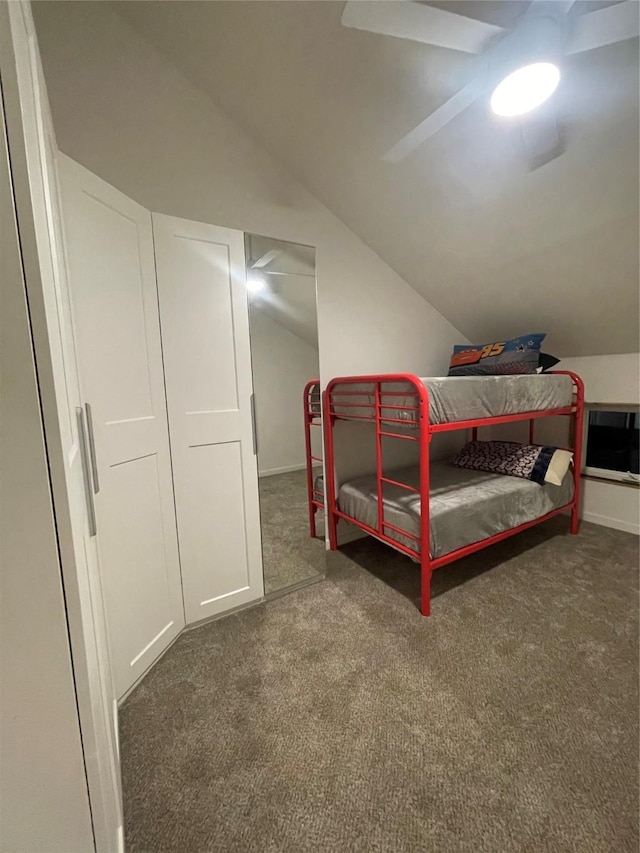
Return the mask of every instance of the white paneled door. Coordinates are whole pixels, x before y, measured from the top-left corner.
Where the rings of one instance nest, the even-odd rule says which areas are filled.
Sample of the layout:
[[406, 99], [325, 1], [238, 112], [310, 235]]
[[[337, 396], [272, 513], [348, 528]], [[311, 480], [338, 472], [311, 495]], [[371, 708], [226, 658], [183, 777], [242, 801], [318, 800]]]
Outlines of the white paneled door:
[[91, 485], [94, 491], [98, 546], [116, 693], [122, 696], [184, 627], [184, 620], [161, 347], [151, 217], [149, 212], [73, 161], [61, 155], [59, 162], [64, 226], [74, 326], [92, 466]]
[[[85, 489], [90, 474], [83, 451], [85, 444], [84, 418], [72, 331], [55, 162], [56, 144], [29, 2], [0, 3], [0, 70], [2, 74], [2, 98], [6, 109], [11, 165], [12, 188], [19, 226], [19, 241], [26, 284], [55, 512], [56, 532], [60, 554], [78, 708], [68, 709], [74, 721], [61, 716], [56, 730], [33, 732], [20, 759], [33, 770], [30, 781], [34, 791], [23, 797], [19, 784], [4, 804], [3, 839], [19, 826], [22, 842], [30, 849], [54, 849], [47, 841], [66, 835], [65, 849], [86, 849], [76, 834], [82, 817], [71, 813], [84, 795], [76, 789], [75, 761], [84, 791], [84, 772], [88, 781], [95, 846], [98, 853], [117, 850], [122, 833], [122, 811], [117, 743], [117, 712], [113, 690], [90, 493]], [[70, 750], [66, 758], [61, 754], [79, 712], [85, 763]], [[24, 635], [45, 636], [48, 624], [29, 624], [27, 613], [15, 614], [24, 620]], [[16, 729], [26, 735], [38, 712], [27, 708]], [[55, 672], [51, 674], [53, 689], [49, 709], [62, 713]], [[44, 756], [52, 739], [49, 762], [39, 766], [37, 756]], [[51, 779], [41, 773], [33, 775], [39, 767], [51, 767]], [[37, 800], [43, 804], [38, 814], [28, 813]], [[57, 784], [60, 790], [54, 795], [49, 786]], [[14, 746], [19, 753], [23, 745], [20, 740]], [[61, 672], [60, 683], [63, 691], [65, 674]], [[15, 840], [6, 849], [16, 849]]]
[[252, 426], [252, 385], [243, 233], [234, 230], [153, 214], [153, 222], [167, 394], [186, 618], [189, 624], [263, 597], [263, 587], [257, 473]]

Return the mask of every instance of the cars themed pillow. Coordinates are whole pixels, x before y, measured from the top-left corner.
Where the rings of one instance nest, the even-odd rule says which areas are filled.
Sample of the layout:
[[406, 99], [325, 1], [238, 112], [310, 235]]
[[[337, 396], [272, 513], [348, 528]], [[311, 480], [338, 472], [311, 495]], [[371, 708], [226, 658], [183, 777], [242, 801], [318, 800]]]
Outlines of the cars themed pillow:
[[540, 347], [547, 333], [534, 333], [510, 340], [478, 345], [456, 345], [450, 362], [448, 376], [496, 375], [515, 374], [535, 374], [539, 368]]

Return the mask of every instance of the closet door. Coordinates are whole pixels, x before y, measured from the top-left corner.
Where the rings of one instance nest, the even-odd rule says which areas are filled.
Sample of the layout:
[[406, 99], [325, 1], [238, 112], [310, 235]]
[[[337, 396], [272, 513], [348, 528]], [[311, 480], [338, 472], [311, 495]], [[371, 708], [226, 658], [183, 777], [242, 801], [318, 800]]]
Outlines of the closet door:
[[243, 234], [233, 230], [153, 214], [158, 285], [184, 595], [187, 623], [192, 623], [263, 597], [263, 588], [256, 457], [254, 452], [251, 404], [252, 387]]
[[[15, 828], [20, 826], [22, 849], [88, 849], [87, 839], [81, 840], [78, 831], [82, 817], [79, 811], [88, 781], [95, 846], [98, 853], [122, 849], [122, 815], [117, 737], [117, 708], [113, 691], [96, 544], [91, 525], [91, 497], [84, 488], [90, 471], [85, 463], [81, 401], [71, 323], [55, 161], [56, 144], [29, 3], [0, 3], [0, 68], [9, 144], [11, 186], [2, 186], [3, 213], [14, 198], [17, 223], [9, 216], [6, 241], [11, 246], [11, 230], [17, 224], [15, 247], [20, 250], [27, 297], [55, 516], [55, 529], [61, 562], [75, 692], [66, 708], [61, 700], [65, 687], [65, 672], [44, 671], [45, 659], [34, 659], [32, 668], [21, 669], [19, 660], [12, 660], [12, 687], [3, 681], [4, 690], [18, 689], [22, 681], [31, 701], [14, 720], [6, 721], [20, 734], [12, 740], [10, 755], [2, 754], [8, 769], [13, 755], [25, 769], [12, 783], [11, 793], [4, 802], [2, 840], [11, 838]], [[37, 641], [46, 633], [52, 648], [47, 660], [56, 655], [61, 637], [45, 622], [56, 602], [44, 603], [51, 593], [50, 580], [37, 577], [37, 566], [27, 564], [7, 603], [16, 602], [21, 589], [25, 589], [24, 607], [10, 616], [22, 625], [24, 655], [37, 654]], [[83, 742], [75, 747], [68, 730], [76, 731], [79, 714]], [[14, 371], [7, 366], [14, 379], [25, 373], [26, 362]], [[47, 714], [52, 715], [50, 729], [41, 728]], [[23, 521], [28, 529], [33, 521], [27, 513]], [[60, 848], [53, 840], [66, 836]], [[15, 838], [6, 849], [17, 849]], [[13, 264], [12, 254], [2, 260]]]
[[93, 467], [98, 546], [116, 692], [120, 698], [179, 633], [184, 621], [168, 434], [150, 213], [73, 161], [61, 155], [59, 164], [74, 327]]

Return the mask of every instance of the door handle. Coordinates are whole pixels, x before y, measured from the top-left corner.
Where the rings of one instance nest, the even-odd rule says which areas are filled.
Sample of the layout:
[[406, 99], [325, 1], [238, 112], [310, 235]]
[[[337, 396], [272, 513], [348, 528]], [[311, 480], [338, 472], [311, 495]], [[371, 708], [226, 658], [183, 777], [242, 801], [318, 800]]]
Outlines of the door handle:
[[252, 426], [253, 448], [253, 454], [257, 457], [258, 449], [257, 426], [256, 423], [255, 400], [255, 395], [252, 393], [250, 397], [251, 420]]
[[85, 429], [85, 413], [83, 407], [77, 407], [76, 411], [78, 435], [84, 484], [90, 536], [96, 536], [97, 530], [95, 508], [89, 470], [89, 462], [87, 450], [87, 443]]
[[88, 446], [90, 458], [94, 494], [98, 493], [100, 489], [99, 484], [97, 460], [95, 446], [95, 442], [93, 424], [92, 411], [91, 404], [85, 403], [88, 438]]

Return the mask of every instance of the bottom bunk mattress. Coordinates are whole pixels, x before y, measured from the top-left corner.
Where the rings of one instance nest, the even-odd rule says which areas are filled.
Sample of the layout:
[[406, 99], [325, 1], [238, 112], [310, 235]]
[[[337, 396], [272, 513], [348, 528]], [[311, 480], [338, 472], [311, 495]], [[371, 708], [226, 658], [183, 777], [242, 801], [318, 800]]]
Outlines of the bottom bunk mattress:
[[324, 498], [324, 488], [323, 475], [320, 475], [315, 478], [313, 486], [314, 494], [314, 499], [319, 500]]
[[[568, 471], [560, 486], [549, 484], [542, 486], [526, 479], [458, 468], [448, 463], [430, 463], [430, 552], [433, 559], [540, 517], [571, 502], [574, 490], [572, 474]], [[375, 475], [367, 475], [345, 483], [339, 490], [338, 505], [342, 512], [375, 529], [377, 525], [377, 488]], [[419, 536], [420, 518], [420, 496], [385, 482], [383, 492], [384, 520], [414, 536]], [[417, 465], [390, 472], [384, 476], [419, 488], [419, 470]], [[419, 552], [420, 543], [388, 528], [385, 533], [394, 540]]]

